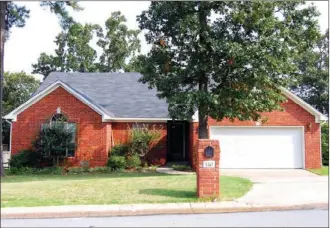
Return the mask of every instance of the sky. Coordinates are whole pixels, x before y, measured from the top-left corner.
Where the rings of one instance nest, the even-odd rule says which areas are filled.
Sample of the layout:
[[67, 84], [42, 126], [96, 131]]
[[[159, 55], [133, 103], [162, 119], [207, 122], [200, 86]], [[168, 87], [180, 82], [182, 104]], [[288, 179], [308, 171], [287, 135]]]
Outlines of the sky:
[[[5, 44], [5, 56], [4, 61], [5, 67], [5, 71], [16, 72], [24, 71], [28, 73], [32, 73], [32, 64], [37, 62], [38, 58], [42, 52], [49, 54], [53, 54], [56, 46], [53, 42], [55, 38], [61, 31], [56, 15], [41, 7], [40, 6], [40, 2], [32, 1], [34, 2], [15, 2], [19, 5], [25, 5], [30, 11], [30, 17], [27, 21], [25, 27], [21, 28], [13, 28], [11, 31], [10, 38]], [[121, 11], [126, 18], [128, 28], [133, 29], [138, 29], [138, 24], [136, 21], [136, 16], [138, 15], [144, 10], [148, 9], [150, 2], [146, 1], [88, 1], [80, 2], [80, 4], [85, 10], [78, 12], [72, 12], [72, 16], [80, 23], [93, 23], [103, 25], [113, 11]], [[321, 14], [319, 18], [319, 23], [321, 31], [324, 32], [328, 27], [328, 15], [329, 7], [327, 1], [314, 1], [314, 3]], [[150, 46], [146, 43], [143, 32], [139, 37], [141, 41], [141, 52], [146, 53], [150, 50]], [[34, 75], [34, 76], [39, 79], [43, 78], [39, 75]]]

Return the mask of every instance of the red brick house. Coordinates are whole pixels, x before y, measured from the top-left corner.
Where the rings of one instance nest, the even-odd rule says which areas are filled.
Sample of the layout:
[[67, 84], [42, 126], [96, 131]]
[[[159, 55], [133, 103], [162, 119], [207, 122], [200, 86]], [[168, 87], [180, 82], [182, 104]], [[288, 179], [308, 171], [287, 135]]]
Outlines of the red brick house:
[[[140, 74], [136, 73], [65, 73], [53, 72], [45, 79], [35, 94], [26, 102], [4, 117], [12, 122], [10, 150], [12, 155], [17, 153], [21, 150], [31, 148], [31, 142], [35, 140], [43, 124], [48, 122], [59, 116], [63, 117], [69, 123], [74, 125], [74, 134], [77, 147], [70, 154], [68, 160], [72, 166], [79, 166], [82, 161], [88, 160], [91, 166], [104, 166], [108, 158], [108, 152], [112, 146], [125, 142], [129, 139], [130, 129], [137, 123], [145, 123], [152, 125], [161, 130], [161, 138], [157, 144], [150, 153], [149, 158], [152, 163], [164, 165], [168, 161], [188, 161], [191, 165], [195, 164], [195, 149], [198, 136], [197, 132], [198, 122], [195, 114], [192, 121], [173, 121], [168, 116], [168, 106], [165, 100], [161, 100], [156, 96], [157, 92], [146, 85], [138, 82]], [[321, 149], [320, 124], [328, 119], [326, 117], [286, 89], [282, 89], [283, 94], [287, 97], [287, 102], [281, 104], [285, 111], [277, 111], [262, 114], [267, 122], [241, 121], [233, 121], [225, 120], [218, 122], [209, 118], [209, 137], [220, 141], [221, 154], [220, 159], [220, 168], [319, 168], [321, 164]]]

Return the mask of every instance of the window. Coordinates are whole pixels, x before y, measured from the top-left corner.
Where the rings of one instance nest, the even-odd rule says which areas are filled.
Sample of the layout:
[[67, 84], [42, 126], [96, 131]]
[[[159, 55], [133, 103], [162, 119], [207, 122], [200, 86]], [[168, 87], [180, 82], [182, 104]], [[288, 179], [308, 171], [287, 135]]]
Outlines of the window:
[[[54, 114], [50, 119], [48, 123], [44, 123], [40, 126], [42, 130], [48, 128], [63, 128], [68, 131], [72, 134], [72, 138], [71, 143], [75, 143], [76, 139], [76, 125], [77, 124], [68, 122], [68, 118], [65, 115], [61, 114]], [[74, 157], [75, 155], [75, 150], [70, 148], [67, 148], [66, 155], [66, 157]]]

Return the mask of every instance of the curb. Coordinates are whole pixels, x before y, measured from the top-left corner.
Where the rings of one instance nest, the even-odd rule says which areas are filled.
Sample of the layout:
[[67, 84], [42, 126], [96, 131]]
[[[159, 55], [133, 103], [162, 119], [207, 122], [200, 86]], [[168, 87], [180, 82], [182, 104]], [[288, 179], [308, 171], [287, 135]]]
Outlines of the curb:
[[278, 211], [281, 210], [297, 210], [320, 209], [328, 209], [328, 203], [309, 204], [291, 205], [280, 206], [276, 205], [255, 205], [253, 206], [241, 203], [229, 204], [225, 202], [221, 203], [193, 203], [171, 204], [154, 204], [120, 205], [112, 205], [106, 206], [102, 205], [70, 206], [22, 208], [1, 208], [1, 219], [17, 219], [50, 218], [63, 218], [86, 217], [101, 217], [124, 216], [153, 215], [172, 214], [188, 214], [223, 213], [246, 212]]

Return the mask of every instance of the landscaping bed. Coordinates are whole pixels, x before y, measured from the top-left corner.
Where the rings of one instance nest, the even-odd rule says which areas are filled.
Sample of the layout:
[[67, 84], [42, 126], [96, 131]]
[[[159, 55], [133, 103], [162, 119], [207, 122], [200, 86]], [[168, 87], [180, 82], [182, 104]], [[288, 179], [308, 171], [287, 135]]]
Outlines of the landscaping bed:
[[[151, 203], [171, 203], [194, 202], [198, 201], [196, 194], [196, 175], [169, 175], [152, 172], [142, 173], [137, 173], [113, 172], [115, 173], [93, 174], [67, 175], [10, 175], [1, 179], [1, 207], [21, 207], [67, 205], [93, 205], [126, 204]], [[220, 187], [221, 197], [217, 200], [222, 201], [232, 200], [242, 196], [250, 190], [252, 183], [248, 180], [237, 177], [222, 176], [220, 179]]]

